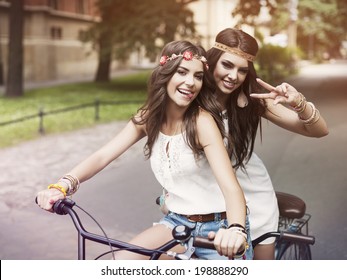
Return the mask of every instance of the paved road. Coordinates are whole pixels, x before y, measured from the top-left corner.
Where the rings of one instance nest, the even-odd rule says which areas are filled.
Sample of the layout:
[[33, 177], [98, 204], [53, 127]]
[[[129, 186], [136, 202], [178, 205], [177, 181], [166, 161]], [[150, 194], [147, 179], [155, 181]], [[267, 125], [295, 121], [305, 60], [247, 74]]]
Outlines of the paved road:
[[[327, 137], [320, 139], [310, 139], [289, 133], [264, 122], [263, 143], [258, 142], [256, 150], [266, 164], [273, 179], [276, 190], [285, 191], [301, 196], [307, 203], [307, 211], [311, 213], [310, 232], [318, 238], [313, 249], [313, 258], [318, 259], [347, 259], [347, 225], [346, 187], [347, 177], [346, 167], [347, 155], [347, 125], [345, 121], [347, 104], [347, 63], [340, 63], [305, 67], [299, 76], [290, 81], [315, 103], [328, 122], [330, 133]], [[0, 259], [76, 259], [76, 234], [72, 224], [66, 216], [57, 216], [41, 211], [33, 202], [36, 192], [58, 178], [74, 165], [99, 147], [114, 135], [123, 126], [125, 122], [116, 122], [61, 135], [51, 135], [10, 148], [0, 150], [0, 222], [2, 226], [0, 233]], [[110, 237], [128, 239], [160, 217], [160, 213], [153, 202], [160, 190], [159, 186], [150, 170], [148, 161], [143, 159], [142, 142], [135, 145], [132, 149], [110, 165], [97, 176], [83, 184], [82, 188], [74, 197], [82, 207], [86, 208], [103, 226]], [[92, 245], [87, 252], [92, 257], [105, 250]], [[87, 230], [98, 230], [91, 220], [87, 220]]]

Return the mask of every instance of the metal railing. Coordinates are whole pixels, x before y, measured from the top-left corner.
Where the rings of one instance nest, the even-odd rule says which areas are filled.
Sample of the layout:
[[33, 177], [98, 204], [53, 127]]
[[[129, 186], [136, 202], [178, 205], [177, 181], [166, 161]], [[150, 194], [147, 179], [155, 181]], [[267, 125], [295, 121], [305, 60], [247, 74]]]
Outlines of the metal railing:
[[140, 104], [144, 102], [143, 100], [121, 101], [108, 101], [96, 99], [94, 102], [86, 103], [72, 106], [54, 110], [49, 111], [45, 111], [44, 108], [40, 107], [37, 114], [35, 114], [21, 117], [16, 119], [3, 122], [0, 122], [0, 126], [3, 126], [21, 122], [31, 119], [35, 118], [39, 118], [39, 126], [38, 130], [40, 134], [44, 134], [44, 117], [49, 115], [62, 113], [77, 110], [83, 109], [89, 107], [94, 107], [94, 120], [97, 121], [100, 119], [100, 106], [105, 105], [113, 105], [136, 104]]

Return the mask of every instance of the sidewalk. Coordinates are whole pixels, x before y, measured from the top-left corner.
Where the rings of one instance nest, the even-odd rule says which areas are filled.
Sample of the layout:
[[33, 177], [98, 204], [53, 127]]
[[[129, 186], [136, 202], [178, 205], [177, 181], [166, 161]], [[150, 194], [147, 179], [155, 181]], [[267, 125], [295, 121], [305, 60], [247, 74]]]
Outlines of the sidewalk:
[[[95, 151], [112, 138], [125, 125], [126, 121], [120, 121], [104, 124], [100, 124], [92, 127], [70, 132], [42, 136], [33, 140], [21, 143], [16, 146], [0, 149], [0, 221], [5, 231], [0, 232], [0, 259], [55, 259], [59, 256], [64, 256], [68, 259], [75, 259], [75, 250], [70, 250], [76, 246], [76, 241], [64, 233], [72, 229], [71, 223], [61, 223], [59, 219], [52, 219], [52, 216], [43, 213], [41, 209], [35, 205], [34, 198], [39, 190], [58, 179], [75, 165]], [[55, 248], [53, 252], [49, 249], [51, 237], [37, 231], [38, 228], [43, 229], [48, 225], [53, 227], [63, 235], [58, 238], [69, 239], [64, 241], [70, 246], [59, 248]], [[36, 88], [76, 82], [91, 81], [93, 77], [85, 77], [77, 79], [63, 80], [40, 83], [32, 83], [25, 85], [26, 89]], [[117, 165], [134, 157], [143, 156], [142, 145], [134, 145], [127, 154], [109, 165], [106, 169], [113, 170]], [[127, 239], [132, 236], [132, 232], [121, 231], [116, 228], [110, 232], [113, 236]], [[112, 77], [120, 76], [138, 72], [140, 70], [124, 70], [113, 73]], [[0, 94], [4, 87], [0, 88]]]
[[[61, 222], [64, 217], [54, 217], [50, 214], [43, 211], [35, 205], [34, 200], [37, 193], [51, 183], [57, 180], [75, 165], [98, 149], [112, 138], [127, 123], [123, 121], [97, 125], [93, 127], [66, 133], [43, 136], [32, 141], [25, 142], [10, 148], [0, 149], [0, 221], [4, 230], [0, 232], [0, 259], [57, 259], [61, 258], [76, 259], [76, 234], [70, 221]], [[127, 153], [106, 167], [103, 174], [109, 172], [113, 174], [121, 166], [129, 167], [128, 161], [143, 158], [143, 143], [141, 142], [128, 149]], [[105, 228], [110, 236], [127, 240], [134, 236], [134, 232], [123, 228], [113, 223], [113, 227]], [[85, 183], [86, 188], [82, 195], [86, 195], [90, 198], [86, 204], [87, 210], [91, 210], [93, 214], [97, 213], [90, 204], [95, 200], [100, 201], [94, 192], [105, 193], [97, 188], [87, 188], [89, 184]], [[44, 232], [46, 228], [54, 228], [58, 239], [52, 245], [52, 237]], [[87, 252], [93, 256], [97, 255], [92, 246]], [[107, 226], [103, 217], [103, 226]], [[81, 195], [76, 193], [75, 198]], [[96, 228], [95, 233], [100, 229]]]

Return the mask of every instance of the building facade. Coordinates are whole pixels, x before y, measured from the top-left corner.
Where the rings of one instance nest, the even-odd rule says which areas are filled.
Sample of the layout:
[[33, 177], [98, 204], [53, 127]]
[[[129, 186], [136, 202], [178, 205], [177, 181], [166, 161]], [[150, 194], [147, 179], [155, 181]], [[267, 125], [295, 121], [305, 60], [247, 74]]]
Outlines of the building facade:
[[[24, 22], [24, 38], [23, 42], [24, 52], [24, 81], [44, 81], [62, 79], [77, 76], [89, 75], [95, 72], [97, 60], [97, 56], [91, 45], [82, 43], [79, 39], [80, 36], [90, 25], [99, 20], [94, 4], [95, 0], [23, 0], [25, 13]], [[0, 57], [3, 67], [4, 76], [7, 71], [7, 67], [9, 23], [9, 11], [10, 1], [6, 1], [0, 0]]]
[[[90, 77], [94, 75], [97, 69], [98, 57], [91, 44], [82, 43], [79, 38], [88, 27], [100, 20], [95, 5], [96, 0], [23, 0], [25, 12], [24, 25], [24, 82], [33, 82], [48, 81], [87, 76]], [[193, 12], [197, 30], [201, 37], [201, 44], [207, 49], [211, 47], [217, 33], [224, 28], [235, 26], [236, 21], [232, 18], [231, 13], [238, 0], [199, 0], [188, 5]], [[0, 0], [0, 65], [4, 76], [7, 72], [8, 37], [9, 29], [9, 11], [10, 1]], [[137, 67], [153, 67], [152, 63], [141, 52], [132, 55], [127, 65]], [[115, 62], [112, 67], [116, 69], [119, 65]], [[253, 30], [245, 30], [252, 34]], [[2, 77], [4, 82], [7, 77]]]

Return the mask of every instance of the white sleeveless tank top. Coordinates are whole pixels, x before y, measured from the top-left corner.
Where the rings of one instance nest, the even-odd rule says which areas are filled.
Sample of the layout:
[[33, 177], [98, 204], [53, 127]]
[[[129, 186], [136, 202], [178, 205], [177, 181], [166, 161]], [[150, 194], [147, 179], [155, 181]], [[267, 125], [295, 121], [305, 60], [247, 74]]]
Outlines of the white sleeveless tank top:
[[156, 141], [153, 146], [150, 159], [151, 167], [157, 179], [162, 186], [168, 193], [165, 202], [168, 209], [173, 212], [186, 215], [199, 214], [204, 214], [222, 212], [226, 210], [224, 197], [214, 176], [206, 157], [202, 156], [196, 160], [192, 151], [185, 140], [185, 133], [172, 136], [168, 136], [160, 132]]

